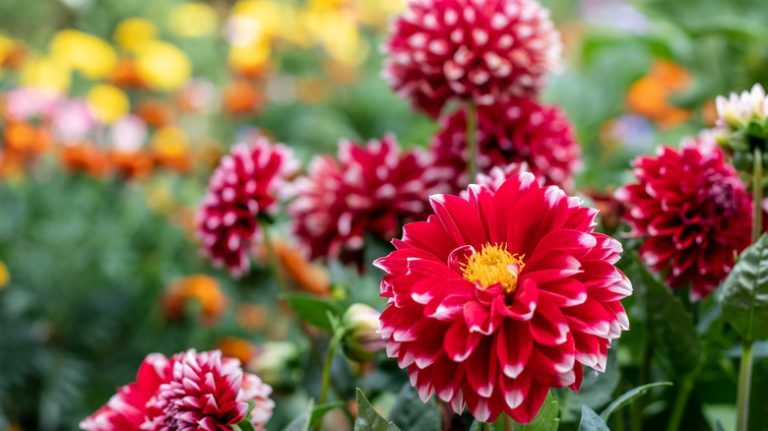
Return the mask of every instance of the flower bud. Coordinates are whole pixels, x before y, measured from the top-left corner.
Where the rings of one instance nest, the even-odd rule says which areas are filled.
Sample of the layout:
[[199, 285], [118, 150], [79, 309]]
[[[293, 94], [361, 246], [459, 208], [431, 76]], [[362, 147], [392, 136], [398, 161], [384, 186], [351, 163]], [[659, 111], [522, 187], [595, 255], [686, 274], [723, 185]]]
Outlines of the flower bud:
[[342, 318], [342, 324], [345, 332], [342, 342], [343, 348], [346, 356], [355, 361], [363, 362], [371, 360], [374, 356], [376, 352], [384, 348], [384, 342], [379, 333], [380, 324], [379, 319], [380, 313], [372, 307], [361, 303], [357, 303], [352, 305], [347, 309]]

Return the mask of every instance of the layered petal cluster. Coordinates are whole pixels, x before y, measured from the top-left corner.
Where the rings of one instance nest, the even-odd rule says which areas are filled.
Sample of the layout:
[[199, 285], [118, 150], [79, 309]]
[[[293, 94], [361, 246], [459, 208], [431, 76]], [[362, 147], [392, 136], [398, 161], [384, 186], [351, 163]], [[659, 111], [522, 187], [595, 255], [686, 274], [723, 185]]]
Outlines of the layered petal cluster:
[[168, 358], [160, 354], [150, 354], [140, 366], [136, 381], [119, 389], [109, 402], [95, 413], [81, 422], [80, 427], [87, 431], [164, 431], [179, 430], [222, 431], [231, 429], [231, 425], [242, 421], [248, 412], [249, 403], [254, 402], [249, 419], [259, 431], [270, 418], [275, 403], [269, 398], [272, 389], [253, 374], [244, 373], [238, 360], [231, 358], [222, 358], [220, 351], [200, 352], [190, 350]]
[[210, 178], [208, 190], [197, 216], [198, 235], [202, 243], [202, 251], [217, 266], [225, 265], [233, 276], [239, 277], [249, 269], [249, 254], [253, 240], [260, 232], [259, 217], [276, 211], [278, 195], [284, 196], [290, 188], [285, 179], [295, 171], [298, 165], [290, 149], [282, 145], [271, 145], [264, 136], [257, 135], [248, 142], [235, 145], [230, 154], [224, 157]]
[[555, 186], [541, 187], [531, 173], [524, 172], [508, 179], [495, 191], [475, 184], [469, 187], [466, 197], [439, 195], [430, 198], [434, 213], [425, 221], [406, 224], [402, 238], [393, 240], [396, 250], [374, 263], [386, 272], [381, 284], [381, 296], [388, 298], [388, 305], [381, 317], [382, 335], [387, 341], [387, 355], [397, 358], [399, 366], [408, 369], [410, 379], [423, 401], [435, 394], [460, 414], [466, 406], [479, 421], [494, 421], [502, 411], [523, 424], [534, 419], [551, 387], [567, 387], [578, 391], [582, 381], [582, 364], [603, 372], [606, 366], [608, 346], [630, 325], [620, 300], [631, 294], [631, 283], [616, 266], [622, 248], [616, 240], [594, 231], [596, 211], [581, 206], [581, 202]]
[[551, 20], [548, 11], [533, 0], [411, 0], [405, 12], [395, 20], [392, 33], [384, 48], [388, 55], [383, 75], [398, 93], [411, 100], [413, 106], [434, 117], [438, 116], [449, 100], [472, 100], [481, 105], [488, 105], [510, 96], [532, 96], [542, 87], [545, 74], [558, 66], [562, 49], [560, 37]]
[[645, 238], [640, 250], [641, 257], [648, 266], [657, 272], [666, 271], [666, 283], [675, 289], [691, 285], [691, 294], [694, 299], [705, 297], [715, 289], [734, 265], [734, 255], [750, 245], [751, 217], [750, 198], [736, 171], [724, 161], [724, 154], [714, 143], [710, 135], [703, 135], [695, 139], [686, 140], [679, 150], [666, 147], [659, 149], [656, 156], [641, 156], [632, 163], [637, 181], [618, 190], [615, 196], [629, 207], [623, 215], [633, 228], [633, 236]]
[[[546, 106], [528, 98], [518, 98], [477, 108], [478, 169], [484, 173], [496, 166], [505, 166], [511, 163], [526, 163], [530, 171], [547, 183], [560, 186], [569, 189], [572, 185], [572, 174], [581, 167], [581, 152], [569, 120], [563, 111], [554, 106]], [[437, 166], [445, 167], [454, 172], [451, 176], [455, 193], [464, 188], [469, 180], [466, 175], [468, 155], [466, 136], [466, 115], [463, 109], [443, 119], [440, 131], [435, 136], [431, 144]]]
[[361, 263], [364, 240], [367, 233], [383, 240], [396, 235], [403, 222], [420, 218], [428, 211], [426, 200], [429, 195], [443, 190], [445, 182], [440, 170], [434, 168], [429, 155], [417, 150], [401, 152], [394, 136], [388, 135], [380, 140], [372, 140], [363, 146], [349, 141], [340, 142], [338, 160], [328, 156], [320, 156], [311, 161], [308, 176], [296, 179], [296, 198], [287, 209], [294, 219], [294, 231], [310, 251], [311, 258], [338, 257], [347, 262]]
[[716, 97], [716, 107], [718, 115], [718, 125], [722, 127], [727, 126], [733, 128], [737, 128], [745, 126], [751, 121], [756, 121], [761, 122], [768, 118], [768, 98], [764, 89], [760, 84], [755, 84], [750, 91], [745, 91], [741, 93], [731, 93], [728, 98], [721, 96]]

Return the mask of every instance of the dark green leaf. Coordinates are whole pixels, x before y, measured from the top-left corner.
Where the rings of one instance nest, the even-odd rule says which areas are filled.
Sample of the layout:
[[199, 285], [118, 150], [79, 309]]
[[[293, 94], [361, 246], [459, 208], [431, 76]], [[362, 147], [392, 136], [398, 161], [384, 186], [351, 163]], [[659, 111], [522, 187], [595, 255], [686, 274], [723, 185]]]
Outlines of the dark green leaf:
[[633, 401], [636, 398], [644, 394], [654, 387], [672, 386], [672, 382], [657, 382], [644, 385], [631, 389], [612, 402], [600, 415], [603, 420], [607, 421], [611, 414], [617, 410]]
[[247, 417], [241, 421], [237, 424], [233, 425], [233, 429], [236, 431], [256, 431], [255, 428], [248, 418], [249, 418], [249, 416], [245, 416]]
[[310, 421], [314, 408], [314, 402], [310, 401], [310, 402], [306, 409], [283, 429], [283, 431], [308, 431], [310, 425]]
[[578, 431], [610, 431], [603, 419], [594, 411], [586, 406], [582, 406], [582, 412], [581, 419], [579, 424]]
[[358, 408], [358, 415], [355, 421], [354, 427], [354, 431], [399, 431], [399, 428], [393, 423], [380, 416], [374, 409], [362, 391], [359, 387], [356, 392]]
[[314, 326], [329, 331], [333, 330], [332, 325], [328, 318], [328, 312], [334, 315], [340, 314], [343, 310], [341, 306], [332, 300], [307, 295], [297, 294], [289, 294], [284, 297], [298, 317]]
[[394, 424], [404, 431], [427, 431], [431, 430], [436, 431], [440, 431], [440, 414], [434, 398], [430, 399], [427, 403], [423, 403], [420, 399], [415, 389], [409, 384], [405, 384], [402, 388], [394, 405], [389, 415]]
[[335, 402], [327, 403], [315, 406], [312, 412], [310, 423], [314, 424], [321, 420], [326, 413], [337, 408], [342, 408], [344, 405], [344, 403], [340, 401]]
[[532, 422], [526, 425], [522, 425], [519, 429], [523, 431], [557, 431], [560, 422], [559, 415], [559, 404], [557, 399], [550, 393], [545, 400], [539, 412]]
[[651, 342], [658, 353], [680, 377], [697, 368], [702, 356], [702, 349], [700, 340], [691, 316], [680, 301], [672, 292], [653, 276], [642, 263], [635, 254], [635, 265], [639, 272], [643, 284], [650, 337]]
[[768, 236], [763, 235], [758, 241], [743, 252], [735, 266], [723, 284], [719, 300], [722, 305], [724, 318], [749, 342], [768, 338]]

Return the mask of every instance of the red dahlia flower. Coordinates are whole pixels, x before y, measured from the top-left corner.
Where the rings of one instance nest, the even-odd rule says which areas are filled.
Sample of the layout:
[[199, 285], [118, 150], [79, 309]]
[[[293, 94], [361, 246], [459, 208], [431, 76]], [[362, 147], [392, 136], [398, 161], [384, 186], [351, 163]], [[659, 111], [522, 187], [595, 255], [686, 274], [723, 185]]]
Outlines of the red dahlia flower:
[[167, 382], [171, 375], [171, 366], [169, 360], [162, 354], [149, 354], [142, 363], [137, 374], [136, 381], [120, 388], [116, 394], [103, 407], [80, 423], [80, 428], [87, 431], [132, 431], [139, 430], [146, 417], [146, 406], [149, 401], [157, 392], [161, 384]]
[[724, 161], [724, 155], [708, 135], [703, 135], [695, 139], [685, 141], [679, 150], [666, 147], [659, 149], [656, 157], [646, 156], [637, 158], [633, 163], [637, 181], [617, 191], [617, 199], [626, 203], [628, 210], [623, 215], [633, 228], [633, 236], [646, 238], [640, 249], [641, 256], [646, 264], [658, 273], [668, 268], [665, 280], [672, 288], [680, 288], [690, 284], [692, 298], [697, 299], [709, 295], [724, 278], [734, 265], [734, 255], [750, 245], [751, 215], [750, 198], [736, 171]]
[[502, 184], [496, 192], [480, 185], [470, 185], [466, 198], [441, 194], [430, 199], [434, 212], [426, 221], [406, 224], [402, 238], [392, 241], [397, 250], [374, 263], [386, 272], [381, 284], [381, 295], [390, 299], [381, 317], [383, 337], [387, 340], [387, 353], [408, 369], [411, 381], [424, 401], [435, 393], [459, 415], [466, 406], [479, 421], [494, 421], [503, 411], [522, 424], [534, 419], [550, 388], [567, 386], [578, 391], [582, 380], [582, 365], [604, 371], [609, 344], [630, 325], [620, 300], [632, 293], [630, 281], [615, 266], [622, 247], [616, 240], [594, 231], [596, 210], [581, 207], [579, 199], [567, 196], [558, 186], [540, 187], [531, 173], [521, 173]]
[[258, 431], [270, 419], [274, 403], [269, 398], [271, 388], [254, 375], [243, 372], [237, 359], [222, 358], [219, 351], [197, 353], [193, 349], [168, 359], [162, 354], [150, 354], [142, 364], [135, 382], [120, 388], [107, 404], [80, 424], [81, 428], [88, 431], [135, 431], [196, 430], [204, 431], [229, 430], [231, 425], [244, 419], [250, 402], [255, 402], [249, 418]]
[[396, 235], [403, 221], [421, 218], [427, 211], [426, 200], [429, 195], [442, 190], [443, 184], [439, 170], [433, 168], [428, 155], [418, 150], [411, 150], [401, 154], [394, 136], [389, 135], [380, 140], [372, 140], [365, 147], [349, 141], [340, 142], [338, 160], [325, 156], [315, 157], [310, 166], [309, 175], [296, 181], [297, 198], [290, 204], [288, 210], [295, 220], [294, 231], [309, 249], [312, 258], [340, 256], [344, 261], [362, 263], [362, 251], [366, 233], [382, 239]]
[[410, 0], [406, 11], [395, 21], [392, 35], [384, 47], [388, 55], [383, 75], [398, 93], [410, 99], [413, 106], [436, 118], [450, 99], [472, 100], [481, 105], [490, 105], [510, 96], [530, 96], [536, 94], [543, 83], [544, 75], [558, 65], [562, 48], [559, 34], [550, 19], [549, 12], [533, 0]]
[[[556, 185], [569, 189], [572, 185], [572, 175], [580, 166], [580, 148], [575, 139], [570, 122], [565, 114], [558, 107], [541, 105], [531, 99], [524, 98], [509, 100], [489, 106], [479, 106], [477, 110], [478, 120], [477, 136], [478, 142], [478, 167], [481, 172], [488, 172], [493, 166], [505, 166], [511, 163], [527, 163], [529, 170], [548, 184]], [[441, 129], [431, 142], [437, 166], [446, 167], [452, 171], [454, 193], [466, 187], [468, 180], [466, 173], [467, 166], [466, 117], [463, 109], [443, 119]]]
[[259, 216], [268, 213], [274, 212], [276, 205], [275, 194], [286, 192], [287, 188], [284, 178], [295, 170], [297, 165], [290, 149], [281, 145], [271, 145], [263, 136], [256, 136], [252, 142], [238, 144], [233, 147], [230, 155], [224, 157], [210, 179], [208, 192], [199, 211], [197, 221], [198, 235], [202, 242], [203, 253], [212, 260], [215, 266], [225, 265], [233, 276], [238, 277], [248, 270], [249, 264], [248, 257], [252, 241], [260, 233]]

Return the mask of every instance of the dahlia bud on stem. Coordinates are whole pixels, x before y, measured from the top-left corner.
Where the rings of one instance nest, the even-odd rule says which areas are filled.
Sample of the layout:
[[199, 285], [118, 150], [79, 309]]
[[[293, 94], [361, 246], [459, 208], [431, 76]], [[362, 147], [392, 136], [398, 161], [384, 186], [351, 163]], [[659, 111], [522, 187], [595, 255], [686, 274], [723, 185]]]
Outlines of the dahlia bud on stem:
[[370, 361], [375, 356], [376, 352], [383, 350], [386, 344], [379, 333], [380, 324], [379, 319], [380, 313], [373, 308], [365, 304], [357, 303], [350, 306], [344, 314], [341, 321], [344, 334], [342, 338], [342, 345], [344, 353], [347, 357], [355, 361], [362, 362]]

